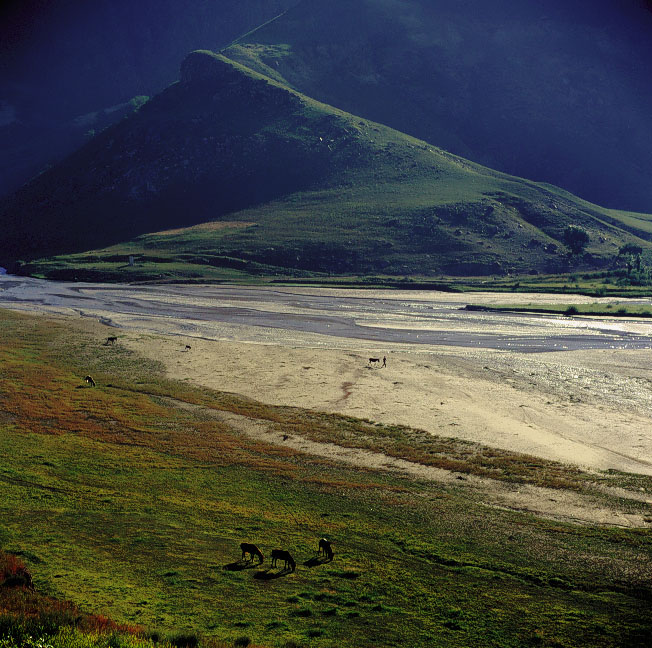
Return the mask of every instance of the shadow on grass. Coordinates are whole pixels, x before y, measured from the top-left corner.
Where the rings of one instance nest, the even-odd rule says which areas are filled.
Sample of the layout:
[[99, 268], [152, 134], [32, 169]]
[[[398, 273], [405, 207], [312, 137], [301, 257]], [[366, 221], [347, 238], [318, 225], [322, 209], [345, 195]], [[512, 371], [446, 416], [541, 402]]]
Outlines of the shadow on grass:
[[304, 562], [302, 564], [308, 568], [312, 568], [317, 566], [327, 564], [333, 560], [325, 557], [317, 557], [315, 556]]
[[269, 568], [265, 570], [254, 573], [254, 578], [260, 580], [265, 580], [263, 581], [271, 580], [285, 576], [293, 572], [290, 568], [285, 568], [277, 572], [271, 571]]
[[259, 565], [261, 563], [256, 563], [248, 561], [244, 561], [240, 560], [240, 561], [235, 562], [224, 565], [223, 568], [224, 570], [233, 571], [240, 571], [253, 568]]

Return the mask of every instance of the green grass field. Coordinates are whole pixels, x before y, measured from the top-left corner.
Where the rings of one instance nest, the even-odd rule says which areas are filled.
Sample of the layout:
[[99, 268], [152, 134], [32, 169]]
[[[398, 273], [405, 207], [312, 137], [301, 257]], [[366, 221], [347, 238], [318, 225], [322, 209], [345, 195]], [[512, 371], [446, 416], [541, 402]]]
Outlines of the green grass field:
[[[230, 645], [291, 646], [647, 646], [652, 636], [651, 531], [565, 524], [483, 505], [464, 484], [449, 486], [341, 465], [252, 439], [210, 416], [205, 408], [236, 413], [307, 437], [375, 450], [467, 473], [588, 493], [608, 503], [597, 482], [651, 489], [650, 478], [614, 474], [590, 475], [557, 464], [441, 438], [425, 441], [417, 431], [291, 408], [281, 408], [166, 380], [160, 367], [120, 348], [101, 345], [103, 340], [82, 326], [0, 311], [0, 360], [4, 377], [0, 386], [0, 549], [19, 554], [33, 573], [36, 590], [115, 620], [167, 636], [198, 634]], [[270, 568], [269, 552], [276, 547], [289, 549], [299, 565], [293, 574]], [[260, 567], [240, 564], [240, 541], [256, 542], [268, 558]], [[336, 555], [332, 562], [315, 561], [319, 537], [331, 538]], [[90, 388], [81, 379], [90, 372], [98, 386]], [[182, 409], [175, 402], [202, 407]]]
[[[528, 275], [505, 277], [441, 277], [434, 279], [425, 276], [403, 277], [394, 277], [377, 275], [368, 277], [352, 276], [345, 277], [295, 278], [262, 278], [257, 281], [261, 283], [295, 285], [307, 285], [337, 288], [387, 288], [405, 290], [427, 290], [464, 293], [485, 292], [518, 293], [539, 293], [584, 295], [596, 297], [629, 298], [649, 297], [652, 293], [652, 288], [648, 285], [629, 285], [621, 281], [622, 277], [618, 273], [596, 272], [581, 275], [575, 274], [549, 275]], [[627, 302], [622, 303], [627, 308]]]
[[622, 303], [569, 304], [506, 304], [486, 306], [477, 306], [471, 305], [466, 308], [473, 310], [504, 311], [567, 315], [611, 317], [648, 318], [652, 317], [652, 307], [647, 305]]

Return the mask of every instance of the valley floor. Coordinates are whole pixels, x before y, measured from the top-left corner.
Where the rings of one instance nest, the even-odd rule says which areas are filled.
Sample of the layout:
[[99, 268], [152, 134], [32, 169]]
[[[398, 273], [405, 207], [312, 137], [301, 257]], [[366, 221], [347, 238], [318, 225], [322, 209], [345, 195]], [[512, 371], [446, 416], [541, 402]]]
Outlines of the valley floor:
[[[524, 645], [615, 648], [650, 645], [652, 486], [650, 406], [650, 323], [635, 321], [463, 311], [467, 297], [445, 294], [222, 286], [121, 286], [51, 283], [0, 276], [0, 521], [0, 550], [24, 558], [39, 592], [168, 638], [180, 632], [202, 637], [200, 646], [427, 646], [519, 648]], [[296, 572], [272, 565], [269, 552], [278, 546], [289, 550], [298, 562]], [[256, 542], [268, 558], [263, 564], [241, 561], [240, 542]], [[318, 538], [329, 537], [336, 549], [333, 563], [316, 554]], [[6, 631], [27, 633], [25, 617], [4, 615]], [[473, 295], [473, 303], [497, 303], [501, 296]], [[13, 609], [25, 609], [19, 591]]]
[[[230, 391], [270, 403], [308, 408], [419, 428], [427, 431], [599, 470], [611, 469], [652, 475], [652, 323], [640, 320], [469, 312], [461, 310], [466, 303], [487, 304], [505, 302], [505, 295], [488, 293], [468, 295], [422, 292], [196, 286], [126, 286], [54, 283], [8, 277], [0, 279], [0, 306], [99, 321], [98, 337], [117, 335], [120, 344], [164, 363], [169, 377], [224, 391]], [[519, 295], [519, 303], [589, 302], [597, 300], [579, 296]], [[369, 364], [369, 357], [387, 358], [387, 367]]]
[[[327, 289], [157, 286], [153, 288], [55, 284], [7, 279], [26, 283], [0, 291], [1, 305], [86, 320], [99, 337], [117, 335], [119, 343], [145, 357], [162, 362], [169, 378], [249, 397], [268, 404], [293, 406], [415, 428], [515, 452], [576, 465], [588, 471], [614, 470], [652, 476], [652, 350], [641, 347], [652, 344], [652, 324], [639, 321], [461, 312], [460, 308], [469, 301], [488, 304], [504, 301], [504, 295], [460, 295], [390, 291], [335, 291]], [[629, 514], [590, 504], [569, 493], [561, 499], [548, 493], [492, 486], [491, 503], [563, 519], [630, 526], [649, 526], [641, 513]], [[353, 329], [413, 335], [401, 342], [348, 337]], [[419, 342], [419, 334], [457, 336], [466, 346], [442, 346]], [[361, 452], [346, 459], [361, 466], [398, 466]], [[535, 353], [504, 350], [511, 345], [524, 350], [534, 340], [545, 340], [546, 348], [577, 349]], [[543, 303], [587, 300], [582, 297], [526, 295], [518, 299]], [[627, 495], [652, 505], [652, 492]], [[385, 358], [388, 366], [369, 363], [369, 357]], [[339, 448], [312, 450], [337, 456]], [[291, 446], [292, 440], [278, 439], [274, 442]]]

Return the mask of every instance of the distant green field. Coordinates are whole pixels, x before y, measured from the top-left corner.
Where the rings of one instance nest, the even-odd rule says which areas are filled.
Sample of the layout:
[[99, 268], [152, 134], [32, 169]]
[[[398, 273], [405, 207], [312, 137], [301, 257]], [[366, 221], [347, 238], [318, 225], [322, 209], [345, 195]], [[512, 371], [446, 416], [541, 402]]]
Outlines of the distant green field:
[[474, 310], [502, 311], [559, 314], [569, 316], [576, 315], [610, 317], [627, 317], [648, 318], [652, 317], [652, 306], [638, 304], [616, 303], [606, 304], [602, 303], [590, 304], [531, 304], [505, 304], [486, 306], [477, 306], [471, 305], [466, 308]]
[[625, 225], [643, 232], [652, 233], [652, 216], [648, 214], [644, 214], [612, 210], [608, 210], [608, 214]]
[[[212, 409], [233, 412], [290, 433], [370, 449], [465, 473], [588, 493], [607, 503], [610, 498], [594, 488], [596, 480], [631, 488], [652, 488], [650, 478], [615, 474], [591, 475], [550, 462], [437, 437], [427, 439], [416, 431], [291, 408], [277, 408], [163, 379], [161, 368], [116, 346], [105, 346], [87, 330], [46, 320], [1, 312], [0, 358], [4, 375], [0, 392], [0, 548], [20, 553], [34, 573], [37, 589], [116, 619], [165, 634], [196, 633], [239, 646], [247, 639], [261, 646], [505, 646], [546, 645], [577, 646], [646, 646], [651, 635], [649, 561], [652, 539], [649, 531], [564, 524], [482, 505], [465, 487], [409, 480], [387, 473], [351, 469], [296, 451], [250, 439], [209, 415]], [[269, 552], [276, 547], [289, 549], [298, 561], [296, 573], [270, 569]], [[260, 567], [240, 563], [240, 541], [256, 542], [268, 558]], [[319, 537], [331, 538], [336, 553], [332, 563], [315, 560]], [[90, 388], [81, 379], [91, 373], [98, 387]]]

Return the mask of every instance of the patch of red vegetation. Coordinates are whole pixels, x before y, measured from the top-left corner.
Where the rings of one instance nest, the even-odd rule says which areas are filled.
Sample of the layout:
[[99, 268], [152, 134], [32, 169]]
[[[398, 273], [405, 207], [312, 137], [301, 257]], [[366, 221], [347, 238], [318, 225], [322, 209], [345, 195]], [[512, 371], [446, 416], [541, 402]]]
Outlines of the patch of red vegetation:
[[342, 392], [343, 390], [343, 395], [340, 399], [340, 402], [348, 400], [348, 399], [351, 395], [353, 390], [354, 383], [350, 382], [343, 382], [341, 386]]
[[[75, 627], [84, 632], [108, 633], [114, 631], [136, 635], [143, 635], [143, 629], [137, 626], [118, 624], [104, 616], [84, 613], [71, 601], [62, 601], [41, 594], [31, 585], [31, 574], [23, 562], [13, 554], [0, 551], [0, 615], [14, 617], [18, 625], [27, 620], [43, 620], [42, 625], [61, 627]], [[29, 573], [29, 586], [25, 584], [12, 584], [13, 580], [25, 574]]]
[[4, 553], [0, 555], [0, 586], [4, 588], [17, 587], [24, 587], [28, 589], [33, 589], [32, 576], [28, 569], [16, 555]]

